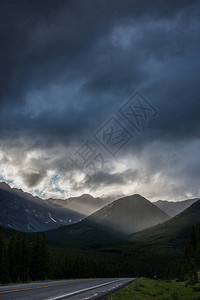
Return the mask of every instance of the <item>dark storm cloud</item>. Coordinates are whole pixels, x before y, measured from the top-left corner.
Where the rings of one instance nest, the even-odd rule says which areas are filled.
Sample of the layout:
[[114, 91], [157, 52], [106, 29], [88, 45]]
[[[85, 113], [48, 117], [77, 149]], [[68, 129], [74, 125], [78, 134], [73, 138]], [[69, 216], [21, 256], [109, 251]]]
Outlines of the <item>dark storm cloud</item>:
[[35, 170], [36, 171], [32, 170], [25, 170], [20, 172], [20, 176], [23, 178], [24, 182], [27, 186], [27, 187], [31, 188], [38, 185], [42, 180], [45, 176], [46, 175], [45, 172], [39, 172]]
[[[143, 133], [116, 155], [116, 159], [135, 155], [140, 161], [131, 172], [128, 163], [126, 171], [120, 173], [109, 168], [85, 178], [82, 183], [77, 177], [70, 180], [75, 189], [90, 187], [94, 189], [111, 185], [125, 187], [127, 182], [142, 181], [151, 185], [155, 189], [154, 194], [158, 192], [155, 188], [156, 182], [153, 176], [164, 170], [163, 181], [160, 187], [164, 190], [170, 177], [176, 184], [170, 189], [179, 191], [188, 184], [195, 192], [196, 180], [199, 176], [198, 167], [198, 154], [196, 141], [200, 136], [199, 116], [200, 108], [199, 96], [200, 92], [199, 77], [200, 61], [199, 57], [200, 49], [199, 25], [200, 5], [199, 1], [183, 1], [115, 0], [56, 1], [52, 0], [32, 1], [1, 1], [0, 16], [0, 33], [1, 37], [0, 52], [0, 80], [1, 84], [0, 103], [0, 147], [8, 156], [7, 161], [19, 168], [23, 165], [23, 171], [18, 173], [27, 186], [32, 188], [51, 177], [54, 172], [64, 174], [74, 172], [68, 158], [88, 139], [92, 139], [92, 135], [103, 122], [120, 108], [133, 91], [141, 90], [145, 96], [159, 111], [159, 115], [148, 123]], [[40, 150], [27, 158], [25, 154], [36, 149]], [[179, 153], [176, 162], [170, 159]], [[112, 157], [107, 165], [114, 166]], [[188, 143], [195, 146], [188, 149]], [[175, 164], [177, 169], [171, 171]], [[144, 157], [146, 150], [148, 159]], [[177, 181], [180, 176], [182, 182]], [[169, 144], [174, 146], [168, 149]], [[45, 170], [51, 170], [50, 174]], [[126, 126], [126, 121], [122, 124]]]
[[[131, 183], [136, 182], [139, 178], [139, 171], [135, 169], [127, 169], [121, 172], [117, 172], [117, 171], [111, 173], [111, 170], [107, 170], [88, 173], [85, 173], [85, 174], [84, 178], [80, 181], [75, 178], [70, 177], [70, 181], [72, 189], [72, 190], [80, 193], [82, 191], [89, 191], [89, 193], [93, 193], [95, 191], [99, 191], [99, 195], [103, 192], [106, 187], [112, 187], [112, 195], [118, 195], [118, 196], [123, 194], [122, 190], [120, 190], [120, 187], [125, 186]], [[119, 187], [119, 192], [118, 190]]]
[[87, 176], [83, 184], [84, 184], [85, 187], [93, 187], [91, 188], [96, 189], [100, 186], [119, 185], [127, 184], [128, 182], [129, 181], [134, 182], [138, 175], [138, 173], [136, 170], [132, 170], [128, 169], [124, 172], [108, 173], [100, 171], [94, 174], [91, 177]]
[[[172, 135], [196, 135], [199, 87], [197, 83], [199, 40], [198, 33], [198, 1], [168, 1], [164, 2], [156, 1], [31, 1], [1, 1], [1, 64], [2, 68], [1, 77], [1, 117], [0, 126], [2, 135], [13, 137], [17, 134], [21, 136], [37, 138], [36, 146], [48, 143], [56, 142], [68, 143], [72, 137], [76, 139], [91, 132], [98, 124], [97, 120], [103, 120], [105, 114], [112, 113], [134, 89], [143, 88], [147, 95], [156, 103], [163, 115], [162, 119], [157, 119], [156, 128], [157, 137], [163, 137], [163, 132], [172, 132], [171, 128], [175, 129]], [[171, 116], [175, 110], [180, 127], [175, 126], [175, 120]], [[186, 117], [190, 122], [186, 131], [183, 124]], [[187, 102], [189, 94], [192, 105]], [[181, 114], [177, 113], [181, 103]], [[56, 85], [53, 91], [48, 87]], [[171, 71], [175, 71], [175, 76], [171, 76]]]

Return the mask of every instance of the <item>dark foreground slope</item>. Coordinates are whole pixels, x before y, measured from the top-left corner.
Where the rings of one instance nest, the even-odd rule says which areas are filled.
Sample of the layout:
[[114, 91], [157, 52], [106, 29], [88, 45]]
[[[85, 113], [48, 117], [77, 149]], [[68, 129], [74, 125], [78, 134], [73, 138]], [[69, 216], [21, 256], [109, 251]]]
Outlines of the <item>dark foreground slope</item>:
[[[47, 237], [52, 245], [56, 248], [56, 243], [60, 251], [59, 241], [64, 241], [62, 248], [64, 254], [68, 248], [73, 248], [73, 251], [81, 251], [89, 255], [95, 259], [103, 260], [107, 264], [119, 267], [120, 276], [131, 276], [135, 277], [144, 276], [164, 276], [171, 264], [181, 258], [183, 254], [186, 242], [187, 242], [192, 225], [196, 224], [200, 219], [200, 201], [198, 201], [177, 216], [163, 223], [133, 234], [127, 236], [123, 235], [119, 236], [119, 232], [114, 232], [103, 224], [107, 214], [103, 214], [101, 209], [97, 214], [99, 222], [95, 224], [90, 217], [79, 223], [69, 227], [65, 227], [47, 232]], [[51, 241], [57, 239], [54, 246]], [[113, 239], [114, 233], [118, 239]], [[111, 208], [105, 210], [109, 213]]]
[[188, 238], [191, 227], [200, 221], [200, 200], [193, 204], [183, 212], [169, 220], [163, 223], [135, 234], [129, 235], [129, 241], [139, 241], [146, 242], [161, 243], [165, 240], [165, 244], [174, 245], [178, 247], [182, 248]]
[[168, 216], [148, 200], [139, 195], [132, 195], [134, 196], [125, 197], [117, 200], [106, 206], [80, 222], [71, 226], [67, 226], [46, 232], [47, 239], [57, 241], [69, 243], [83, 244], [94, 243], [107, 242], [114, 237], [117, 238], [121, 237], [129, 233], [136, 232], [154, 225], [165, 221], [169, 219]]
[[129, 235], [122, 241], [101, 249], [98, 252], [106, 256], [109, 255], [110, 260], [114, 262], [117, 261], [120, 269], [124, 274], [134, 276], [151, 276], [155, 275], [160, 276], [165, 276], [169, 267], [176, 261], [180, 260], [183, 255], [185, 247], [189, 237], [191, 227], [200, 221], [200, 200], [172, 219], [171, 219], [163, 223], [137, 233]]

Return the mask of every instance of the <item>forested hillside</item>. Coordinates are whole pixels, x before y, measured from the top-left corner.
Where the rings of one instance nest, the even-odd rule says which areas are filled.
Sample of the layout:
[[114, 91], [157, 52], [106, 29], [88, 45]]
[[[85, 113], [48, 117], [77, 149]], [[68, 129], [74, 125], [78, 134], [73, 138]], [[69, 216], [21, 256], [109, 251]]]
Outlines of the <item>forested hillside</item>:
[[92, 259], [87, 255], [79, 255], [68, 253], [66, 249], [66, 254], [61, 256], [53, 255], [50, 252], [44, 234], [37, 236], [34, 240], [30, 241], [27, 237], [25, 233], [17, 233], [7, 240], [0, 229], [0, 283], [19, 282], [23, 282], [50, 279], [60, 279], [88, 277], [110, 277], [118, 275], [117, 268], [108, 267], [100, 261]]

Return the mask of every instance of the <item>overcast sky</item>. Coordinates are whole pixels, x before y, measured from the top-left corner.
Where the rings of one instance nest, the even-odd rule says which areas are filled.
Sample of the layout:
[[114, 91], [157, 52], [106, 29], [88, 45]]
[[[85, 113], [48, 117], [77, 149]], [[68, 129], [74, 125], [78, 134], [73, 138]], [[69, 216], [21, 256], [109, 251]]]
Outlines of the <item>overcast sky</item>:
[[200, 64], [199, 54], [200, 50], [200, 1], [194, 1], [104, 0], [61, 1], [49, 0], [11, 1], [2, 0], [0, 10], [1, 51], [0, 60], [1, 69], [0, 76], [1, 88], [0, 99], [0, 179], [13, 186], [43, 197], [65, 198], [86, 193], [96, 196], [107, 195], [126, 195], [138, 193], [151, 200], [166, 199], [173, 200], [200, 197], [200, 180], [200, 80], [199, 76]]

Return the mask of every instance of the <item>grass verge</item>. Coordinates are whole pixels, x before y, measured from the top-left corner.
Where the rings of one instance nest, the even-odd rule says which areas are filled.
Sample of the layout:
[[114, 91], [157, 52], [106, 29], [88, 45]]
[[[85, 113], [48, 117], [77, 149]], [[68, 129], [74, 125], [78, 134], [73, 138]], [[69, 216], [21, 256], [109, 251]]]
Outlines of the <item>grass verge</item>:
[[200, 300], [200, 285], [199, 283], [193, 286], [188, 285], [186, 282], [167, 281], [161, 280], [156, 280], [141, 278], [128, 285], [117, 292], [108, 296], [106, 299], [109, 300], [148, 300], [152, 299], [159, 300]]

